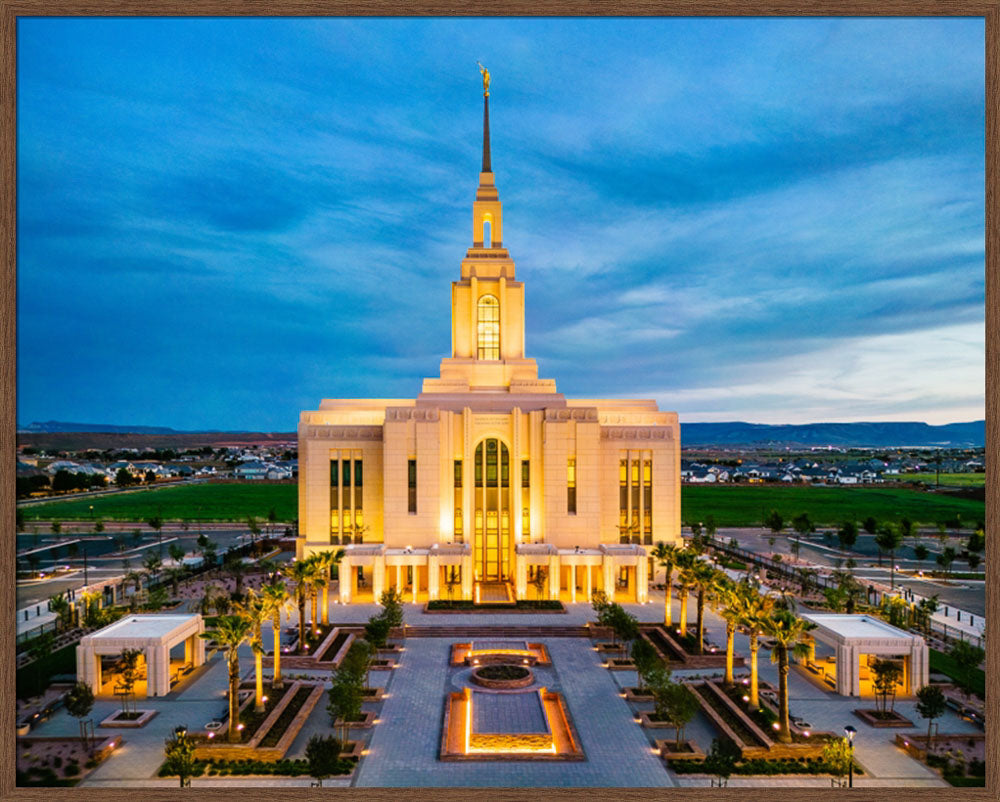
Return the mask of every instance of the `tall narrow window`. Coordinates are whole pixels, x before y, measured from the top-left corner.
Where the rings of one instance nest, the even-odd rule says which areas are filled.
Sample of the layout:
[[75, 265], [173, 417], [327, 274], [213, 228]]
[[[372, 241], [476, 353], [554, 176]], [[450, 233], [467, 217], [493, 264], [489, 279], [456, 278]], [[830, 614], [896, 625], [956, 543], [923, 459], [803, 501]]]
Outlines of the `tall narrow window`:
[[464, 530], [462, 509], [463, 501], [463, 460], [457, 459], [453, 461], [454, 469], [453, 488], [454, 510], [454, 520], [453, 531], [455, 542], [460, 543], [464, 541]]
[[416, 460], [411, 458], [408, 462], [408, 513], [415, 514], [417, 510], [417, 483]]
[[568, 459], [567, 476], [567, 513], [576, 515], [577, 507], [576, 502], [577, 498], [576, 491], [576, 469], [575, 458]]
[[528, 460], [523, 460], [521, 464], [521, 484], [522, 488], [530, 488], [530, 464]]
[[454, 488], [462, 488], [462, 460], [454, 460]]
[[477, 329], [478, 341], [478, 359], [487, 360], [496, 360], [500, 359], [499, 352], [500, 326], [499, 321], [499, 301], [494, 295], [484, 295], [478, 301], [478, 325]]
[[653, 540], [652, 529], [652, 465], [651, 460], [646, 459], [643, 463], [643, 540], [644, 544], [652, 544]]
[[522, 509], [522, 541], [526, 543], [531, 543], [530, 532], [530, 510], [529, 506], [524, 506]]
[[483, 224], [483, 246], [486, 248], [492, 248], [491, 223], [490, 219], [484, 219]]

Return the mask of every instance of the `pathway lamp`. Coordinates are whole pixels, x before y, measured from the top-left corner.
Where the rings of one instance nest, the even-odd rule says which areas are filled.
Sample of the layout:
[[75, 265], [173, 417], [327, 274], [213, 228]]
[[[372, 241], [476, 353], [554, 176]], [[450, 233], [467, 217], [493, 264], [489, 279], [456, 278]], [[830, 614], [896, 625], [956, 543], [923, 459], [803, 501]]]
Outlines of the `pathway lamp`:
[[844, 732], [849, 744], [850, 761], [849, 762], [849, 788], [853, 788], [853, 762], [854, 748], [853, 744], [854, 738], [857, 732], [856, 728], [848, 724], [844, 729]]

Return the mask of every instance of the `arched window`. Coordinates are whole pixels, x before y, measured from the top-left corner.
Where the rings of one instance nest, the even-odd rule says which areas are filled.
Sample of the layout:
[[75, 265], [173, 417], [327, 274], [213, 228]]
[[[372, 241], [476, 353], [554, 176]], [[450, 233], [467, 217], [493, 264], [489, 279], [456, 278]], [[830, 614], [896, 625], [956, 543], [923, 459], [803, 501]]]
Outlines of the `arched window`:
[[491, 221], [488, 217], [483, 220], [483, 244], [485, 248], [492, 248]]
[[499, 301], [494, 295], [484, 295], [478, 301], [478, 324], [477, 328], [478, 340], [478, 359], [487, 360], [499, 360], [499, 341], [500, 337], [499, 314]]

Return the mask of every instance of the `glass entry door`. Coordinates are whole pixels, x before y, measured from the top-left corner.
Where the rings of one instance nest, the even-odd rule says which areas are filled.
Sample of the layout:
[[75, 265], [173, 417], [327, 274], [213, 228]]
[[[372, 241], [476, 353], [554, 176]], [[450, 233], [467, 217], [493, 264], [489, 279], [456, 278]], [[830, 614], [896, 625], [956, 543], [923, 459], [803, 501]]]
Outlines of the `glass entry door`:
[[474, 489], [475, 507], [474, 566], [478, 580], [487, 582], [506, 581], [510, 580], [510, 548], [511, 544], [510, 521], [510, 461], [507, 446], [497, 439], [486, 439], [476, 447], [474, 461], [475, 485]]

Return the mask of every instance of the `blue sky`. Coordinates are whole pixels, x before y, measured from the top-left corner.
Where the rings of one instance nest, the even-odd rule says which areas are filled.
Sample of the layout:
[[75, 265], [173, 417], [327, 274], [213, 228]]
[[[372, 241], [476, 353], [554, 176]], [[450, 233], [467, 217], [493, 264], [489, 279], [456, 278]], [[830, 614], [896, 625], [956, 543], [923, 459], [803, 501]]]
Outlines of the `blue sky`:
[[482, 110], [477, 58], [490, 68], [493, 167], [505, 210], [504, 238], [526, 287], [528, 356], [570, 397], [651, 397], [686, 421], [969, 420], [984, 417], [984, 25], [981, 19], [352, 20], [348, 19], [21, 19], [18, 26], [18, 419], [288, 431], [324, 397], [413, 397], [450, 349], [450, 287], [469, 242], [471, 206], [479, 170]]

